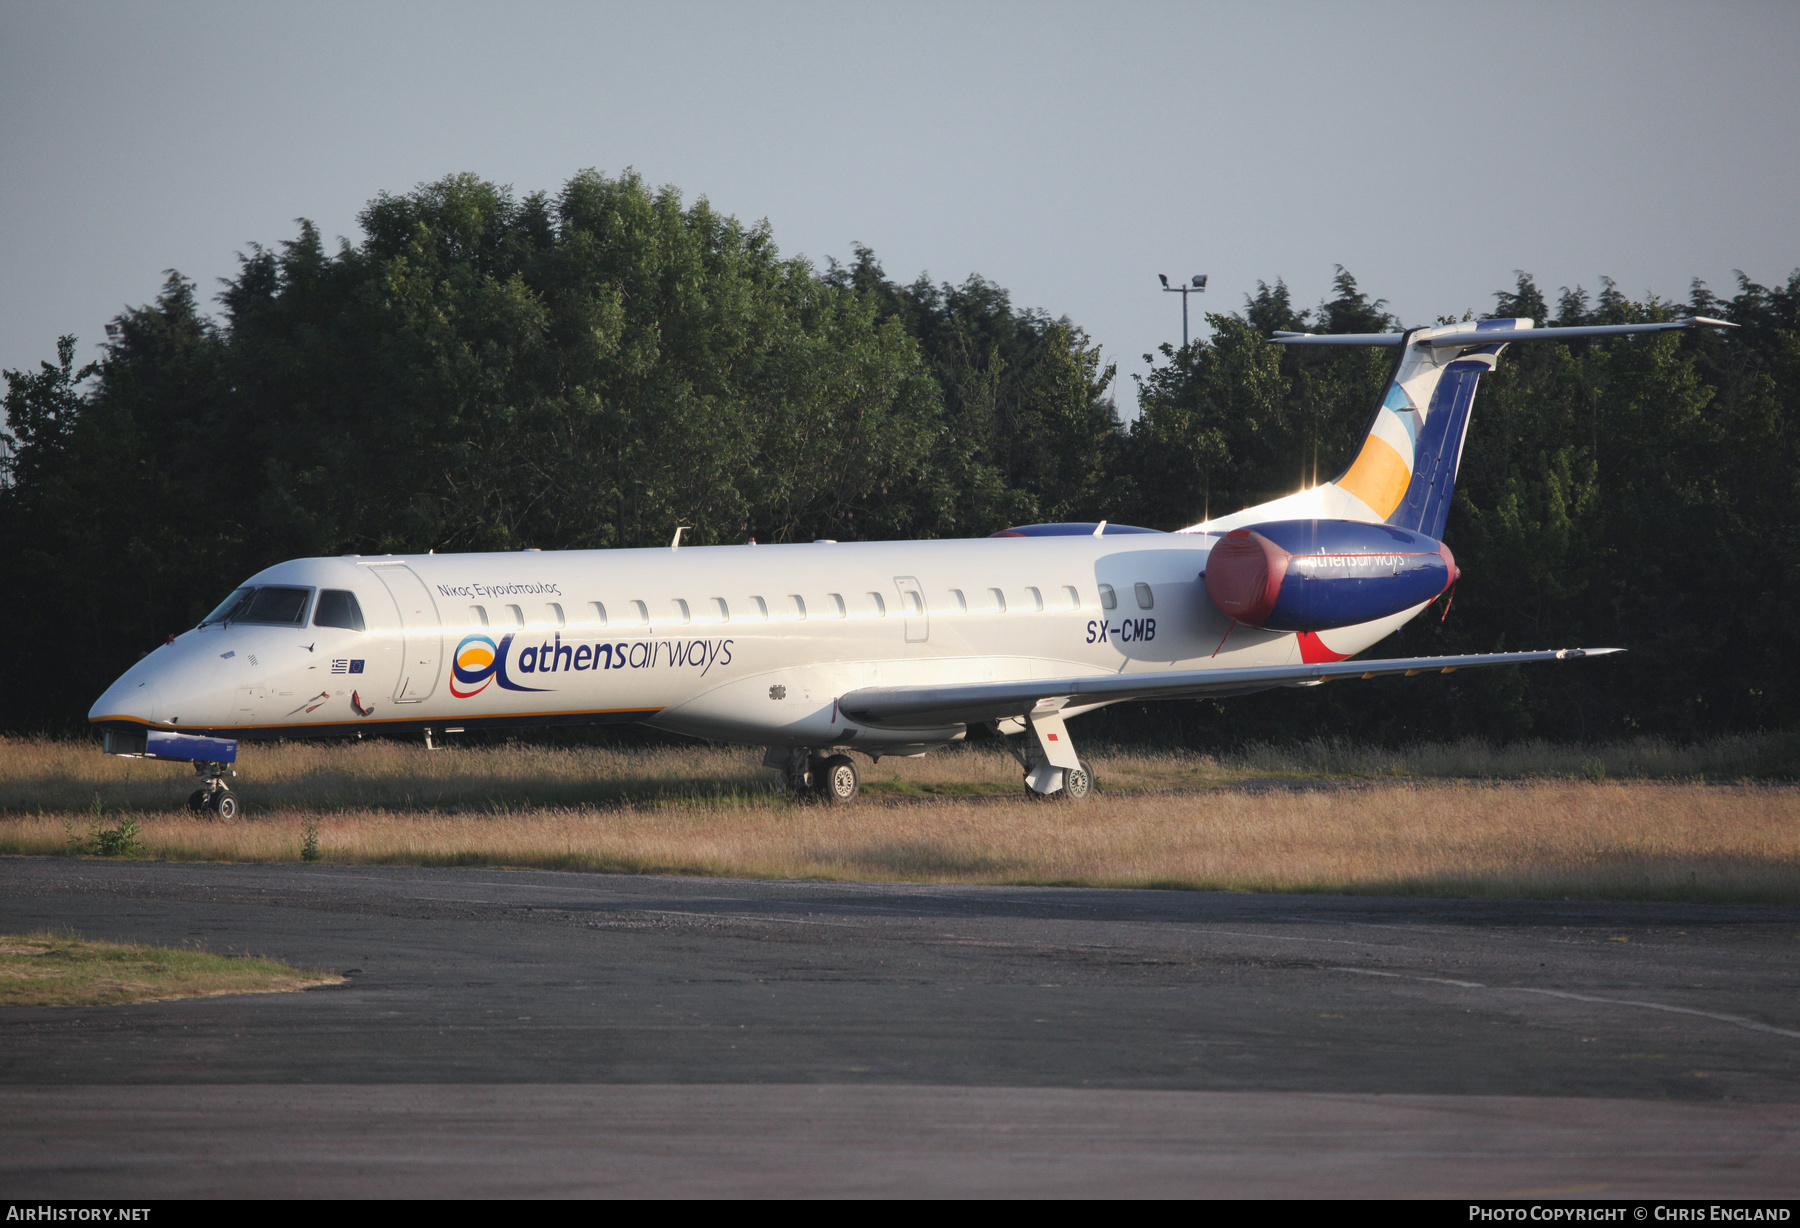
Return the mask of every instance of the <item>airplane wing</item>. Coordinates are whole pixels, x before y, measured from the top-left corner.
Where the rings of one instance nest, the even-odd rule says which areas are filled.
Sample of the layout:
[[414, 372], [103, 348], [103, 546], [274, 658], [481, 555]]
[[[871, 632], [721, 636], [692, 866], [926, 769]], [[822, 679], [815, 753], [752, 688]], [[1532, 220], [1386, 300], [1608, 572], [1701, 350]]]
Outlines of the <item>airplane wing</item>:
[[1373, 660], [1279, 666], [1104, 675], [1014, 682], [863, 688], [841, 696], [838, 709], [857, 723], [894, 728], [923, 728], [1024, 716], [1043, 703], [1058, 710], [1126, 700], [1198, 697], [1249, 692], [1277, 686], [1311, 685], [1339, 678], [1367, 678], [1396, 674], [1447, 673], [1463, 668], [1575, 659], [1624, 651], [1615, 647]]

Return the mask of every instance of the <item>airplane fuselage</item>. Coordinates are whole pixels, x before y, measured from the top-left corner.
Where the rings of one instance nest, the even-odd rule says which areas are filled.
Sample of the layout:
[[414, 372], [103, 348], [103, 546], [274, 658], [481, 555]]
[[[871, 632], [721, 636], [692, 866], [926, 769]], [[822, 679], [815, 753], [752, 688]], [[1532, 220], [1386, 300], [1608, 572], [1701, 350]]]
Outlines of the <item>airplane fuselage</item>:
[[[974, 683], [1285, 664], [1359, 653], [1417, 611], [1309, 638], [1233, 625], [1209, 600], [1202, 577], [1215, 534], [1192, 533], [300, 559], [270, 567], [243, 584], [306, 589], [306, 608], [291, 625], [226, 620], [191, 630], [145, 657], [96, 703], [91, 719], [103, 727], [164, 729], [245, 738], [332, 736], [359, 732], [634, 721], [707, 738], [762, 745], [896, 747], [953, 740], [963, 726], [897, 730], [859, 726], [838, 709], [838, 697], [861, 688]], [[353, 592], [366, 629], [314, 625], [322, 592]]]

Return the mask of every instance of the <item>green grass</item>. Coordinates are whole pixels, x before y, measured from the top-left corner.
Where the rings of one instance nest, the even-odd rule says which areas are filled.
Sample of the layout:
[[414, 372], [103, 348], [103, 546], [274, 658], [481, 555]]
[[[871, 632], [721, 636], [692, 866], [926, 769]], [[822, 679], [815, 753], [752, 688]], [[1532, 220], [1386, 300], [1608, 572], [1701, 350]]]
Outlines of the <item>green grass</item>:
[[88, 940], [62, 933], [40, 932], [24, 935], [0, 935], [0, 1006], [54, 1006], [105, 1005], [231, 994], [284, 992], [342, 982], [341, 976], [297, 969], [273, 960], [244, 956], [231, 958], [196, 949], [166, 948]]

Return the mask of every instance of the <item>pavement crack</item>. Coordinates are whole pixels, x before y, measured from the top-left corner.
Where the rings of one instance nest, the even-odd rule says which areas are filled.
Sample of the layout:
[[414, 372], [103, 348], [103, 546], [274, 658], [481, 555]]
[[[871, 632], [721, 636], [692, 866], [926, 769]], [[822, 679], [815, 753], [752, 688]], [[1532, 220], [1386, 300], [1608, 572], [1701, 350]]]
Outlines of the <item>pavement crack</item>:
[[1782, 1028], [1743, 1016], [1635, 999], [1620, 999], [1597, 995], [1526, 986], [1490, 985], [1479, 982], [1345, 966], [1332, 966], [1329, 970], [1361, 975], [1410, 980], [1469, 989], [1486, 989], [1498, 992], [1526, 993], [1577, 1001], [1615, 1006], [1625, 1006], [1701, 1017], [1754, 1031], [1800, 1039], [1800, 1031]]

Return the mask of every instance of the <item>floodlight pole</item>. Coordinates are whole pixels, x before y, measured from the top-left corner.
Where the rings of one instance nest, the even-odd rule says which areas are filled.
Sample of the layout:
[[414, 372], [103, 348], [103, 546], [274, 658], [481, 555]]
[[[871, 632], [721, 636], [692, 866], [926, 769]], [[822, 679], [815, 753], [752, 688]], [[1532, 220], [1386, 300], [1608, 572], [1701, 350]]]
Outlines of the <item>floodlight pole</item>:
[[1189, 283], [1178, 286], [1169, 286], [1167, 275], [1159, 274], [1162, 285], [1163, 292], [1178, 293], [1182, 296], [1183, 334], [1183, 349], [1189, 344], [1188, 294], [1204, 292], [1207, 282], [1207, 274], [1194, 275]]

